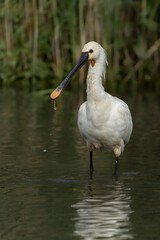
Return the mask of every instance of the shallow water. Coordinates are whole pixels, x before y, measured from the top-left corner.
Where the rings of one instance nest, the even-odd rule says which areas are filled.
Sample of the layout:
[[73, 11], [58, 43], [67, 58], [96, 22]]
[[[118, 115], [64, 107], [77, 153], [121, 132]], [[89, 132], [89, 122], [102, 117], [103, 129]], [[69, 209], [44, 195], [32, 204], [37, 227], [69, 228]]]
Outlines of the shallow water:
[[37, 96], [33, 94], [11, 91], [0, 91], [0, 130], [1, 134], [0, 141], [0, 239], [25, 240], [51, 240], [80, 239], [84, 240], [105, 239], [115, 240], [120, 239], [159, 239], [160, 229], [160, 131], [160, 102], [155, 93], [147, 93], [143, 95], [133, 94], [127, 97], [123, 98], [124, 94], [119, 94], [130, 106], [134, 123], [134, 130], [130, 142], [126, 147], [124, 153], [120, 159], [117, 179], [113, 177], [114, 163], [114, 154], [98, 151], [94, 153], [94, 173], [92, 178], [89, 173], [89, 155], [84, 143], [79, 134], [76, 123], [78, 107], [84, 100], [83, 93], [76, 94], [66, 93], [55, 103], [58, 110], [54, 111], [54, 103], [46, 96]]

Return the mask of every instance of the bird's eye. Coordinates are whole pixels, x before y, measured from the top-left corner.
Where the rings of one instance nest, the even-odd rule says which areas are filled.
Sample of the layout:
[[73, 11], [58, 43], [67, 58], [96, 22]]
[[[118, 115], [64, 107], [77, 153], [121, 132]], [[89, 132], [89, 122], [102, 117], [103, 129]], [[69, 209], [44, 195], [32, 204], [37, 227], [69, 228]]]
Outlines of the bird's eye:
[[88, 51], [91, 53], [93, 53], [93, 50], [91, 49]]

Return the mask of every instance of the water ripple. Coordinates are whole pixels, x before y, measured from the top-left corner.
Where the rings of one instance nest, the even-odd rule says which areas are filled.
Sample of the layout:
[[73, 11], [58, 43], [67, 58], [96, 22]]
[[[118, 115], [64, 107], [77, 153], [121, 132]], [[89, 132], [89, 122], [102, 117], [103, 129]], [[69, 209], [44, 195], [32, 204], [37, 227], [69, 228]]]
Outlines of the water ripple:
[[131, 199], [128, 189], [127, 192], [122, 184], [117, 184], [119, 185], [115, 185], [113, 191], [109, 191], [107, 195], [99, 196], [87, 196], [81, 201], [71, 206], [76, 209], [77, 213], [77, 218], [74, 218], [75, 224], [75, 234], [79, 236], [83, 237], [84, 240], [92, 240], [101, 238], [102, 239], [131, 239], [134, 237], [131, 233], [132, 226], [130, 220], [130, 215], [132, 211], [130, 207]]

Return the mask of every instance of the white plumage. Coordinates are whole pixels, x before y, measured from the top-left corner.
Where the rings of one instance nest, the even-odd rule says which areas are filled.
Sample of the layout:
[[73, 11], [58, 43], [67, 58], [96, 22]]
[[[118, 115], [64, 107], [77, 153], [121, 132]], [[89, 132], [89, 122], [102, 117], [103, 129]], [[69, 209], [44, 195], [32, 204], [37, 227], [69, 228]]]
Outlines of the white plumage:
[[90, 63], [87, 77], [87, 101], [83, 103], [80, 107], [78, 114], [78, 124], [79, 130], [82, 136], [85, 140], [88, 148], [91, 152], [95, 149], [106, 149], [110, 151], [113, 151], [116, 157], [120, 156], [124, 149], [124, 146], [128, 143], [132, 130], [132, 125], [133, 127], [130, 111], [127, 104], [121, 100], [117, 98], [112, 96], [108, 93], [103, 90], [102, 81], [105, 77], [106, 66], [107, 60], [105, 52], [103, 48], [97, 43], [92, 41], [86, 44], [81, 52], [89, 52], [89, 60], [94, 61], [93, 66], [92, 67], [92, 62]]
[[117, 98], [110, 95], [109, 93], [105, 92], [102, 84], [102, 80], [105, 79], [106, 64], [108, 64], [106, 54], [104, 49], [97, 43], [92, 41], [84, 45], [81, 56], [78, 62], [72, 70], [68, 75], [56, 89], [52, 92], [51, 97], [54, 100], [58, 98], [63, 92], [70, 80], [77, 71], [89, 60], [90, 62], [87, 78], [87, 101], [82, 104], [79, 110], [78, 115], [78, 125], [80, 132], [82, 136], [85, 140], [88, 148], [90, 152], [90, 170], [93, 171], [92, 151], [96, 149], [106, 149], [110, 151], [113, 151], [116, 157], [115, 174], [117, 171], [117, 167], [118, 159], [120, 155], [123, 151], [125, 146], [129, 141], [133, 126], [132, 121], [131, 115], [127, 104], [121, 100]]

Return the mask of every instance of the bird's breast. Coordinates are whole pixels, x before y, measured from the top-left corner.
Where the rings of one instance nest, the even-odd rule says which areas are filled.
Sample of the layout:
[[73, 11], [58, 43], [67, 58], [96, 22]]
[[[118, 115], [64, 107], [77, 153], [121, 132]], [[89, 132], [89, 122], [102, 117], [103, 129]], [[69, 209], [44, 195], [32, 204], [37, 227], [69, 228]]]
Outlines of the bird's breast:
[[114, 141], [115, 141], [113, 138], [113, 134], [111, 130], [112, 127], [108, 121], [108, 114], [104, 114], [104, 111], [100, 109], [102, 108], [97, 108], [96, 104], [92, 104], [92, 106], [88, 106], [87, 102], [86, 101], [80, 108], [78, 115], [78, 126], [81, 134], [86, 141], [88, 147], [92, 146], [92, 149], [100, 148], [104, 148], [105, 147], [109, 149], [111, 149], [111, 145], [112, 146]]
[[132, 123], [129, 116], [130, 115], [129, 110], [124, 107], [120, 108], [120, 103], [116, 104], [109, 103], [109, 101], [102, 101], [101, 103], [95, 102], [88, 102], [88, 101], [81, 105], [78, 115], [78, 126], [81, 134], [87, 142], [87, 146], [96, 146], [93, 148], [106, 148], [112, 150], [114, 146], [118, 144], [122, 141], [127, 142], [130, 136], [132, 127]]

